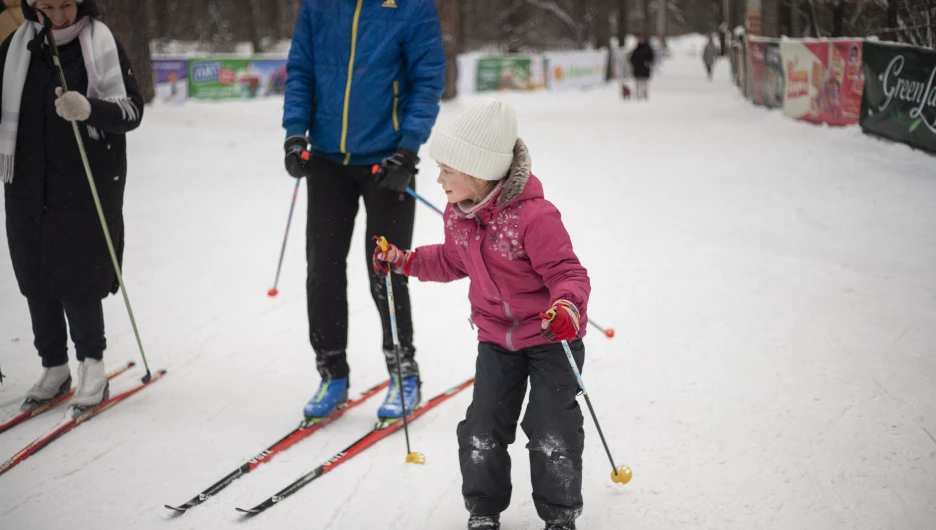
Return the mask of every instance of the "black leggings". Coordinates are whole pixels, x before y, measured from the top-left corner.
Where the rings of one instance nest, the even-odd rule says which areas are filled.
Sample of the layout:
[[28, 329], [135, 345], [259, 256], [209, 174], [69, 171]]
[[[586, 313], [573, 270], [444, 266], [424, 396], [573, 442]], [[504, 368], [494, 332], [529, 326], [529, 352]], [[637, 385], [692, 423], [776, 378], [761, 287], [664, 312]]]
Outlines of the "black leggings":
[[[380, 314], [382, 325], [382, 346], [389, 372], [396, 376], [396, 364], [385, 284], [372, 270], [371, 259], [375, 245], [372, 236], [384, 236], [403, 251], [411, 247], [416, 201], [408, 195], [377, 188], [370, 166], [345, 166], [323, 158], [315, 157], [310, 161], [311, 175], [308, 180], [307, 260], [308, 264], [307, 289], [310, 341], [316, 355], [318, 371], [323, 379], [348, 377], [350, 370], [347, 360], [348, 312], [346, 263], [360, 200], [363, 196], [367, 217], [364, 246], [372, 296]], [[401, 365], [403, 376], [418, 375], [418, 366], [414, 359], [413, 332], [407, 277], [393, 273], [392, 280], [402, 360]]]
[[66, 315], [72, 340], [75, 345], [77, 361], [82, 361], [86, 358], [101, 360], [106, 346], [102, 301], [84, 302], [68, 302], [44, 300], [33, 298], [27, 298], [35, 338], [34, 343], [42, 360], [43, 367], [59, 366], [68, 362], [67, 350]]

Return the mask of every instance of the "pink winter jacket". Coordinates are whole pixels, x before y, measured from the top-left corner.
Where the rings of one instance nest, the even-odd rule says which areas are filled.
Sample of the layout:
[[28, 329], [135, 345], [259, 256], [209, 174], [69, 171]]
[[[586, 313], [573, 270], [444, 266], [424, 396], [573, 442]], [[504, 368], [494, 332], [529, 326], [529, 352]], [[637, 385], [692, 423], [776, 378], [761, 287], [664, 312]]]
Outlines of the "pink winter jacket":
[[478, 328], [478, 341], [495, 343], [511, 351], [551, 343], [541, 336], [541, 313], [547, 311], [556, 299], [570, 300], [580, 312], [580, 336], [586, 335], [586, 315], [590, 284], [587, 272], [574, 253], [570, 238], [562, 223], [559, 211], [544, 196], [542, 184], [530, 171], [531, 159], [526, 146], [518, 139], [510, 172], [500, 188], [487, 204], [470, 215], [449, 204], [445, 211], [445, 243], [418, 248], [409, 270], [410, 275], [422, 281], [448, 282], [466, 277], [470, 278], [469, 300], [472, 308], [471, 320]]

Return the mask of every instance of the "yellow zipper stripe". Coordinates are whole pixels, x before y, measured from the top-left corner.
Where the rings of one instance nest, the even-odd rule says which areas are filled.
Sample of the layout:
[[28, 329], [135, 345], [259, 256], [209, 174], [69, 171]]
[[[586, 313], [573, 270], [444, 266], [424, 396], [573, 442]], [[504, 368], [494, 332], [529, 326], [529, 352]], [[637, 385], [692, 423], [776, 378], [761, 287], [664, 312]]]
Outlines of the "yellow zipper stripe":
[[399, 84], [396, 80], [393, 83], [394, 96], [393, 103], [392, 118], [395, 131], [399, 131], [398, 108]]
[[345, 162], [346, 166], [350, 159], [350, 155], [347, 151], [346, 145], [348, 128], [349, 114], [349, 107], [351, 92], [353, 72], [356, 50], [356, 45], [360, 16], [363, 0], [358, 0], [357, 3], [353, 20], [352, 31], [351, 51], [349, 60], [348, 73], [343, 110], [343, 120], [340, 147], [341, 152], [346, 153]]

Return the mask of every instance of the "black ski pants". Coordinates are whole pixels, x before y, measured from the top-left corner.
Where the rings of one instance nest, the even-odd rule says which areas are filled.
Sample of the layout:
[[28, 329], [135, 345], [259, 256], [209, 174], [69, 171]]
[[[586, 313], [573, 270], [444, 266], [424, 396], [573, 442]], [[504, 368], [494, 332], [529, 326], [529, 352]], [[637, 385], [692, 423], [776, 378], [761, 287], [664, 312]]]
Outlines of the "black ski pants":
[[34, 336], [34, 344], [42, 360], [43, 367], [59, 366], [68, 362], [66, 316], [72, 340], [75, 346], [77, 360], [82, 361], [86, 358], [101, 360], [106, 346], [102, 301], [82, 302], [69, 302], [42, 300], [35, 298], [27, 298]]
[[[307, 297], [311, 344], [316, 354], [317, 368], [323, 379], [348, 377], [350, 370], [347, 359], [348, 313], [346, 264], [360, 199], [363, 198], [367, 218], [363, 244], [372, 296], [380, 314], [382, 326], [382, 347], [389, 373], [396, 377], [396, 363], [385, 282], [373, 272], [371, 262], [375, 243], [372, 236], [384, 236], [403, 251], [411, 247], [415, 212], [415, 200], [408, 195], [377, 188], [371, 166], [344, 165], [319, 157], [313, 157], [309, 163], [312, 175], [308, 179], [307, 262]], [[418, 375], [418, 366], [414, 358], [413, 331], [407, 277], [393, 273], [392, 282], [402, 359], [401, 368], [403, 376]]]
[[[472, 401], [465, 418], [458, 426], [459, 457], [463, 480], [462, 492], [467, 510], [474, 515], [496, 515], [508, 508], [511, 496], [511, 461], [506, 447], [514, 442], [517, 424], [529, 381], [530, 385], [530, 398], [521, 426], [528, 439], [534, 505], [540, 517], [547, 522], [572, 522], [580, 515], [583, 505], [582, 493], [582, 458], [584, 443], [583, 414], [576, 400], [578, 386], [561, 344], [544, 345], [513, 352], [490, 343], [480, 343]], [[581, 371], [585, 353], [582, 340], [570, 343], [576, 363]]]

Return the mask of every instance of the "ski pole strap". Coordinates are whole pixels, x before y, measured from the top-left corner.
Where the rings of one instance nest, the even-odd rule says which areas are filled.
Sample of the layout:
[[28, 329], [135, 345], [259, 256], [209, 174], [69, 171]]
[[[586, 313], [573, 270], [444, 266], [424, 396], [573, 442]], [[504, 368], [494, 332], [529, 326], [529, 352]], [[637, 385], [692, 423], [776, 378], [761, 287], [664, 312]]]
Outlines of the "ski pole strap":
[[583, 383], [581, 374], [577, 366], [569, 345], [567, 341], [563, 340], [561, 342], [568, 360], [569, 360], [570, 364], [578, 385], [581, 390], [583, 395], [587, 396], [584, 383]]

